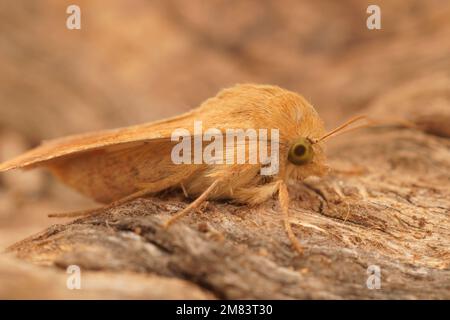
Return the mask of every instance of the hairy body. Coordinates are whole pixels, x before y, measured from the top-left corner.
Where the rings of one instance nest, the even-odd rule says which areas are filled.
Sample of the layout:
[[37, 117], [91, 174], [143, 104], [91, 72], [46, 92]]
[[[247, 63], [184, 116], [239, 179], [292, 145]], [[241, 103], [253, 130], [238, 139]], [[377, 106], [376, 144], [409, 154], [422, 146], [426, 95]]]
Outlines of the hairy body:
[[[0, 171], [18, 168], [47, 167], [63, 182], [85, 195], [102, 203], [117, 204], [142, 195], [156, 193], [168, 189], [180, 188], [191, 197], [199, 197], [188, 209], [207, 199], [228, 199], [252, 205], [262, 203], [279, 191], [281, 204], [287, 216], [288, 198], [286, 184], [287, 180], [300, 180], [311, 175], [323, 175], [326, 171], [325, 158], [321, 143], [313, 143], [325, 135], [324, 125], [314, 108], [300, 95], [275, 86], [244, 84], [223, 90], [216, 96], [207, 100], [197, 108], [179, 116], [164, 120], [130, 127], [73, 136], [46, 142], [37, 148], [17, 158], [0, 165]], [[186, 128], [193, 134], [193, 121], [202, 121], [204, 128], [216, 128], [223, 132], [227, 129], [279, 129], [279, 171], [271, 176], [261, 176], [262, 163], [250, 164], [175, 164], [171, 158], [171, 151], [174, 145], [170, 138], [173, 131], [179, 128]], [[300, 164], [290, 159], [290, 153], [297, 142], [301, 140], [314, 156]]]

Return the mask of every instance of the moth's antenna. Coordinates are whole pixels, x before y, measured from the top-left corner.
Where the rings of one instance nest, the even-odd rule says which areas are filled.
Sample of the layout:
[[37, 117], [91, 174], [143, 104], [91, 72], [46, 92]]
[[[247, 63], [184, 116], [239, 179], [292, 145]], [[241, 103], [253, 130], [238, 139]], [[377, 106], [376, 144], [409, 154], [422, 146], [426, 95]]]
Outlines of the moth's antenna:
[[[325, 140], [330, 137], [334, 136], [338, 133], [344, 133], [358, 129], [364, 128], [369, 126], [372, 124], [370, 120], [364, 115], [359, 115], [361, 116], [356, 116], [350, 119], [343, 124], [332, 130], [317, 140], [313, 142], [314, 144]], [[354, 127], [342, 132], [342, 130], [346, 128], [359, 120], [365, 120], [369, 123], [364, 124]]]

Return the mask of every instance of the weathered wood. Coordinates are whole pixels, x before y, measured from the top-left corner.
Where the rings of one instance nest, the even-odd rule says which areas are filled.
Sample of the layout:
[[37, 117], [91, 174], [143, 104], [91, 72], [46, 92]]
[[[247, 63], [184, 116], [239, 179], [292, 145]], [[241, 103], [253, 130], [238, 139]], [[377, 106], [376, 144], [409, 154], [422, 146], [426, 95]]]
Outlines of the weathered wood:
[[[159, 198], [141, 199], [104, 212], [96, 216], [79, 219], [67, 224], [59, 224], [10, 247], [8, 251], [23, 260], [64, 271], [67, 266], [75, 264], [93, 277], [111, 274], [183, 279], [196, 288], [195, 297], [276, 299], [335, 298], [450, 298], [450, 139], [409, 129], [394, 128], [367, 130], [352, 137], [338, 141], [330, 148], [332, 173], [323, 179], [313, 178], [289, 187], [292, 200], [290, 210], [294, 230], [307, 250], [301, 258], [293, 251], [283, 229], [278, 204], [275, 199], [260, 207], [251, 208], [225, 203], [210, 203], [199, 212], [186, 217], [167, 230], [162, 229], [162, 222], [188, 204], [177, 195], [166, 195]], [[381, 267], [381, 289], [367, 289], [367, 269], [371, 264]], [[180, 282], [179, 286], [172, 284], [151, 297], [172, 298], [174, 293], [185, 290], [186, 282]]]
[[91, 299], [157, 299], [163, 297], [171, 299], [211, 299], [215, 297], [194, 284], [182, 280], [164, 277], [125, 272], [119, 273], [109, 272], [81, 271], [82, 280], [80, 290], [68, 289], [67, 282], [72, 280], [68, 276], [59, 270], [36, 266], [10, 257], [0, 257], [0, 298], [5, 299]]

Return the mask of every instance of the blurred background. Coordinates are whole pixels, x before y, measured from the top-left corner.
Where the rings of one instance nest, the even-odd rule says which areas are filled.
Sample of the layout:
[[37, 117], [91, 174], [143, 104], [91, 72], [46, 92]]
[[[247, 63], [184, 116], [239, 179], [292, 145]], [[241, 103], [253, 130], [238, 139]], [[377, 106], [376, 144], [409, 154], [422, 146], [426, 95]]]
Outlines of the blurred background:
[[[275, 84], [302, 94], [316, 107], [329, 128], [358, 113], [376, 113], [381, 107], [388, 105], [391, 111], [405, 117], [414, 116], [402, 114], [404, 104], [420, 113], [438, 109], [449, 114], [450, 92], [450, 1], [443, 0], [375, 1], [347, 0], [336, 1], [330, 0], [301, 1], [297, 0], [214, 0], [115, 1], [88, 0], [66, 1], [62, 0], [14, 1], [0, 0], [0, 160], [6, 160], [37, 145], [43, 140], [71, 134], [137, 124], [177, 114], [197, 106], [205, 99], [214, 95], [222, 88], [245, 82]], [[25, 172], [10, 172], [0, 175], [0, 249], [59, 221], [47, 218], [48, 213], [74, 210], [92, 206], [92, 202], [67, 189], [42, 170]], [[381, 7], [381, 30], [368, 30], [366, 26], [368, 4], [375, 4]], [[76, 3], [81, 9], [81, 30], [66, 29], [67, 7]]]

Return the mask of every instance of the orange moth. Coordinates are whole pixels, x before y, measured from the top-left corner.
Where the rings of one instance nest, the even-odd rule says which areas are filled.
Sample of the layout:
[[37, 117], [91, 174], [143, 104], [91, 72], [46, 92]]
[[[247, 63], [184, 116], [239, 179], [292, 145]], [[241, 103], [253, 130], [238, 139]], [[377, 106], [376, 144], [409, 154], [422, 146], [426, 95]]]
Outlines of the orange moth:
[[[223, 90], [216, 96], [207, 100], [197, 108], [180, 116], [135, 126], [72, 136], [45, 142], [40, 146], [14, 159], [0, 164], [0, 171], [21, 168], [46, 167], [64, 183], [96, 201], [106, 204], [103, 208], [71, 213], [48, 215], [50, 216], [71, 217], [94, 214], [105, 208], [113, 207], [137, 198], [154, 194], [169, 189], [178, 189], [191, 198], [196, 198], [193, 202], [166, 222], [166, 227], [201, 204], [204, 200], [229, 199], [235, 202], [251, 205], [261, 204], [273, 196], [278, 195], [288, 237], [296, 250], [301, 253], [302, 247], [292, 230], [288, 219], [289, 197], [286, 183], [290, 180], [301, 180], [312, 175], [322, 175], [326, 173], [325, 157], [322, 145], [325, 139], [363, 117], [355, 118], [327, 134], [322, 121], [316, 111], [302, 96], [275, 86], [265, 85], [244, 84]], [[171, 135], [178, 129], [183, 128], [195, 138], [193, 124], [200, 120], [204, 128], [215, 128], [216, 132], [225, 134], [228, 129], [276, 129], [279, 134], [277, 148], [279, 160], [277, 171], [270, 175], [262, 175], [261, 171], [267, 164], [259, 159], [256, 163], [225, 161], [214, 163], [174, 163], [173, 150], [177, 143]], [[215, 150], [216, 159], [224, 160], [228, 144], [221, 150]], [[273, 148], [269, 136], [266, 145], [258, 145], [258, 149], [262, 147]], [[249, 148], [245, 146], [247, 160], [251, 155]], [[235, 144], [230, 148], [237, 149], [240, 144]]]

